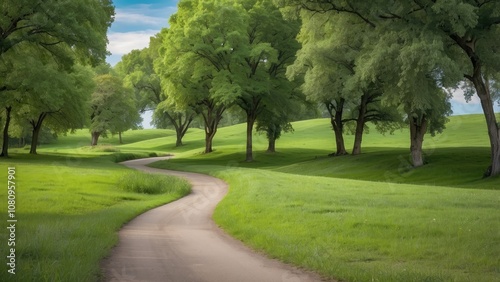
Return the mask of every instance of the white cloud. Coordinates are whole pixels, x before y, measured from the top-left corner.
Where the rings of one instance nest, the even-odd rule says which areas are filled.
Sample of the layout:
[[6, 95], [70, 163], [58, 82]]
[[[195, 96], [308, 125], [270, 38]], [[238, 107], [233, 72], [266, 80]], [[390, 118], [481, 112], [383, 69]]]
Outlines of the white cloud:
[[129, 11], [121, 10], [117, 9], [116, 11], [115, 20], [116, 23], [136, 24], [138, 23], [146, 25], [153, 25], [155, 26], [160, 25], [164, 25], [167, 21], [166, 19], [162, 17], [158, 17], [150, 16], [144, 14], [136, 13]]
[[138, 5], [129, 6], [126, 8], [116, 8], [115, 20], [114, 24], [118, 24], [119, 25], [124, 24], [129, 25], [131, 24], [143, 26], [144, 25], [157, 28], [164, 27], [168, 25], [168, 20], [171, 15], [176, 12], [177, 8], [168, 6], [159, 8], [151, 5], [142, 4]]
[[462, 89], [456, 89], [456, 90], [452, 92], [452, 101], [456, 102], [456, 103], [465, 105], [470, 104], [475, 105], [480, 104], [480, 100], [478, 96], [477, 95], [473, 95], [470, 100], [471, 101], [467, 102], [464, 96], [464, 93]]
[[108, 45], [108, 50], [114, 55], [121, 55], [126, 54], [135, 49], [142, 49], [149, 46], [150, 37], [151, 37], [158, 33], [161, 30], [155, 30], [149, 29], [148, 30], [125, 32], [110, 32], [108, 35], [109, 44]]

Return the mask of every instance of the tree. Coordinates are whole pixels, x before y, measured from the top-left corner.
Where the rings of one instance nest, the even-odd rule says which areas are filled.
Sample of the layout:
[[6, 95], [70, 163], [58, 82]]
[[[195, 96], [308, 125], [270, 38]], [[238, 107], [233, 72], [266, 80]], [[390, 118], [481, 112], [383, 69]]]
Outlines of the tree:
[[365, 127], [368, 122], [376, 123], [379, 130], [394, 126], [389, 124], [398, 118], [390, 108], [381, 104], [381, 99], [383, 92], [382, 83], [379, 78], [369, 82], [362, 78], [362, 74], [358, 69], [359, 61], [365, 51], [363, 46], [368, 38], [353, 37], [351, 33], [366, 33], [366, 25], [350, 15], [334, 16], [327, 14], [316, 14], [307, 10], [301, 12], [303, 25], [298, 39], [302, 44], [302, 49], [297, 53], [298, 58], [288, 71], [288, 75], [292, 79], [303, 76], [304, 82], [301, 87], [310, 100], [324, 104], [329, 114], [331, 123], [335, 136], [337, 151], [330, 155], [343, 155], [347, 154], [343, 136], [345, 128], [349, 128], [349, 123], [356, 122], [352, 130], [355, 137], [352, 155], [361, 154], [361, 143]]
[[99, 75], [95, 78], [96, 86], [96, 90], [92, 95], [90, 109], [90, 117], [91, 121], [90, 128], [92, 138], [91, 145], [96, 147], [100, 136], [106, 136], [108, 132], [113, 133], [120, 133], [128, 129], [137, 127], [141, 120], [134, 98], [133, 90], [124, 86], [122, 80], [118, 77], [108, 74]]
[[161, 56], [155, 67], [162, 81], [162, 85], [168, 96], [169, 102], [180, 109], [190, 108], [202, 115], [205, 129], [205, 153], [213, 152], [212, 143], [223, 114], [241, 92], [241, 87], [235, 83], [235, 74], [229, 71], [228, 67], [240, 69], [239, 65], [234, 63], [233, 56], [237, 53], [241, 52], [239, 47], [243, 44], [245, 27], [244, 22], [245, 14], [241, 7], [234, 6], [232, 2], [224, 1], [195, 0], [191, 1], [180, 1], [178, 5], [178, 12], [170, 18], [170, 28], [162, 30], [163, 43], [160, 52]]
[[339, 46], [332, 37], [338, 35], [331, 30], [336, 25], [330, 22], [329, 16], [312, 16], [304, 13], [302, 28], [298, 38], [302, 44], [302, 48], [297, 53], [297, 58], [293, 65], [288, 68], [287, 74], [290, 79], [295, 80], [299, 78], [303, 79], [302, 90], [310, 101], [324, 104], [330, 116], [330, 122], [335, 135], [336, 151], [333, 155], [346, 155], [347, 153], [343, 136], [344, 132], [344, 125], [347, 121], [344, 117], [344, 113], [349, 93], [345, 89], [345, 82], [352, 74], [353, 64], [351, 56], [346, 56], [346, 50], [338, 50], [348, 48], [347, 44]]
[[[85, 63], [96, 63], [105, 59], [107, 42], [106, 33], [113, 20], [114, 8], [110, 0], [90, 0], [68, 1], [49, 0], [45, 1], [17, 0], [6, 0], [0, 4], [2, 12], [0, 16], [0, 72], [8, 71], [13, 66], [12, 62], [19, 58], [37, 56], [49, 56], [59, 64], [69, 70], [75, 59]], [[2, 156], [8, 156], [8, 133], [12, 110], [16, 104], [19, 97], [12, 97], [12, 95], [19, 95], [25, 91], [6, 79], [2, 79], [0, 83], [0, 90], [6, 115], [3, 136]]]
[[122, 57], [122, 61], [117, 64], [116, 69], [125, 76], [124, 80], [126, 84], [132, 86], [135, 90], [139, 108], [143, 112], [150, 110], [154, 110], [153, 121], [157, 128], [166, 128], [172, 125], [176, 132], [176, 146], [182, 146], [182, 139], [194, 118], [196, 114], [193, 110], [189, 109], [182, 111], [176, 110], [174, 105], [167, 102], [167, 94], [162, 90], [160, 79], [154, 68], [154, 61], [159, 58], [159, 49], [161, 45], [161, 35], [157, 34], [155, 37], [151, 37], [149, 47], [141, 50], [134, 50]]
[[29, 80], [38, 80], [36, 86], [23, 96], [22, 103], [15, 115], [20, 119], [25, 119], [31, 125], [32, 131], [30, 154], [36, 154], [39, 137], [43, 124], [45, 124], [55, 133], [66, 133], [67, 131], [82, 128], [86, 122], [86, 115], [87, 111], [86, 106], [93, 90], [92, 71], [82, 66], [76, 65], [71, 72], [62, 72], [53, 65], [38, 66], [35, 61], [30, 66], [34, 68], [26, 79]]
[[[499, 72], [500, 68], [498, 53], [493, 50], [498, 49], [500, 31], [498, 14], [500, 10], [500, 1], [479, 1], [465, 0], [443, 1], [382, 1], [368, 2], [336, 1], [332, 0], [323, 1], [288, 0], [279, 2], [304, 9], [326, 13], [346, 13], [355, 15], [373, 29], [374, 33], [378, 34], [378, 42], [396, 36], [405, 47], [413, 52], [409, 58], [402, 56], [407, 53], [402, 50], [395, 59], [403, 61], [405, 66], [417, 66], [421, 69], [426, 69], [428, 73], [434, 71], [436, 79], [445, 87], [455, 86], [464, 79], [468, 80], [474, 87], [476, 94], [480, 99], [487, 126], [491, 152], [491, 160], [487, 175], [500, 175], [500, 130], [495, 116], [490, 85], [490, 74], [495, 74]], [[403, 69], [397, 84], [409, 79], [409, 75], [413, 75], [410, 69]], [[373, 55], [377, 56], [375, 50]]]
[[[204, 109], [209, 109], [210, 114], [202, 114], [206, 123], [207, 142], [216, 129], [213, 125], [219, 121], [223, 112], [233, 103], [241, 107], [247, 116], [247, 134], [246, 161], [252, 161], [252, 134], [254, 123], [262, 108], [264, 98], [272, 93], [277, 95], [281, 93], [274, 86], [278, 84], [272, 80], [285, 80], [284, 71], [288, 63], [292, 61], [299, 44], [294, 39], [298, 31], [298, 23], [286, 23], [278, 9], [268, 1], [245, 0], [237, 1], [225, 1], [203, 0], [201, 1], [180, 1], [178, 14], [172, 17], [170, 32], [166, 33], [165, 48], [171, 49], [165, 53], [165, 57], [175, 58], [175, 62], [164, 65], [175, 71], [170, 72], [170, 81], [173, 82], [173, 76], [185, 75], [184, 88], [187, 80], [205, 86], [209, 97], [197, 100], [196, 105], [203, 105]], [[182, 85], [183, 81], [177, 81], [176, 85]]]
[[286, 110], [290, 108], [284, 108], [279, 107], [279, 104], [276, 104], [278, 107], [271, 108], [265, 107], [257, 119], [257, 124], [256, 129], [257, 131], [265, 133], [268, 140], [268, 144], [267, 153], [276, 153], [276, 142], [281, 136], [282, 132], [293, 132], [293, 128], [290, 122], [290, 112]]

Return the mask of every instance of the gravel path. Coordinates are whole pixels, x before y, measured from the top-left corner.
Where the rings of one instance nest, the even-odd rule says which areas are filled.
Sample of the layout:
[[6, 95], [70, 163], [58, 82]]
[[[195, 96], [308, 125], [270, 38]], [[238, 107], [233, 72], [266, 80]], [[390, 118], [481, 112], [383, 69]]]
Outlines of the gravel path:
[[103, 261], [102, 266], [106, 281], [151, 281], [196, 282], [200, 281], [221, 282], [292, 282], [323, 281], [317, 275], [303, 271], [256, 253], [223, 232], [215, 225], [211, 218], [215, 207], [228, 191], [228, 185], [219, 179], [205, 175], [194, 173], [173, 171], [151, 168], [145, 165], [165, 158], [150, 158], [123, 162], [126, 166], [147, 172], [167, 174], [186, 178], [192, 185], [192, 193], [184, 198], [151, 210], [139, 216], [124, 226], [119, 233], [119, 243], [112, 251], [109, 257]]

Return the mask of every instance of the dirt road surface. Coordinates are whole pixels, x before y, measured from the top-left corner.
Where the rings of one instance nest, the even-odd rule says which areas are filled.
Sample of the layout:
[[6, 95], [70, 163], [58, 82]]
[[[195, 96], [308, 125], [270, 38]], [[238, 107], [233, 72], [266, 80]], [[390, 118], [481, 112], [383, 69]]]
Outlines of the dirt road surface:
[[171, 171], [146, 167], [147, 164], [166, 158], [165, 157], [134, 160], [125, 162], [126, 166], [146, 172], [167, 174], [186, 178], [192, 185], [192, 193], [179, 200], [151, 210], [137, 217], [124, 226], [119, 232], [119, 242], [102, 264], [105, 281], [152, 281], [195, 282], [203, 281], [212, 282], [295, 282], [325, 281], [313, 273], [306, 272], [256, 253], [220, 230], [211, 219], [215, 207], [228, 191], [228, 185], [222, 180], [205, 175], [186, 172]]

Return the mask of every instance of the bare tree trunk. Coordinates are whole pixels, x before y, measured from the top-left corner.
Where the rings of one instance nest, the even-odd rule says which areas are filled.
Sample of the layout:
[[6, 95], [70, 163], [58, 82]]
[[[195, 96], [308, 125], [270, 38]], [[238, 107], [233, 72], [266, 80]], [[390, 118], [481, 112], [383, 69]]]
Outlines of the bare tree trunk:
[[270, 139], [269, 137], [268, 144], [267, 152], [270, 153], [275, 153], [276, 151], [275, 146], [276, 142], [276, 138], [272, 137]]
[[183, 119], [183, 115], [181, 114], [178, 115], [178, 120], [175, 120], [172, 116], [167, 113], [167, 116], [170, 120], [172, 124], [173, 124], [176, 131], [176, 147], [182, 146], [183, 145], [182, 140], [194, 118], [194, 114], [189, 115], [186, 111], [184, 121]]
[[491, 152], [491, 161], [490, 165], [484, 175], [485, 177], [499, 175], [500, 173], [500, 130], [498, 126], [496, 118], [489, 88], [483, 79], [481, 74], [476, 74], [476, 71], [473, 77], [472, 76], [472, 81], [475, 85], [476, 91], [480, 99], [481, 104], [486, 121], [487, 126]]
[[211, 133], [206, 132], [205, 141], [205, 153], [209, 153], [213, 152], [212, 143], [213, 143], [213, 139], [215, 135], [215, 132], [209, 132]]
[[176, 130], [176, 147], [179, 147], [183, 145], [182, 141], [182, 137], [184, 136], [182, 136], [180, 131]]
[[214, 105], [214, 101], [206, 101], [205, 103], [207, 106], [207, 112], [203, 112], [202, 115], [204, 120], [205, 132], [206, 133], [205, 140], [205, 153], [209, 153], [213, 152], [212, 146], [213, 140], [218, 128], [218, 125], [226, 108], [224, 105]]
[[331, 155], [339, 156], [348, 154], [346, 150], [343, 135], [343, 122], [342, 118], [343, 112], [343, 106], [345, 101], [342, 97], [337, 103], [336, 107], [330, 103], [326, 105], [330, 113], [330, 119], [333, 130], [335, 135], [336, 147], [337, 148], [336, 153]]
[[119, 144], [123, 144], [122, 137], [122, 132], [120, 131], [118, 132], [119, 138]]
[[12, 108], [13, 107], [9, 106], [5, 108], [6, 110], [6, 119], [3, 132], [3, 137], [2, 152], [0, 155], [0, 156], [4, 157], [8, 157], [9, 137], [9, 133], [8, 135], [11, 118], [11, 112]]
[[368, 94], [364, 94], [361, 98], [361, 103], [360, 103], [358, 116], [356, 122], [356, 127], [354, 144], [353, 148], [352, 155], [357, 155], [361, 154], [361, 146], [364, 129], [366, 112], [367, 112], [367, 105], [369, 97], [369, 95]]
[[101, 133], [102, 132], [97, 132], [93, 131], [91, 134], [92, 138], [91, 142], [91, 146], [97, 146], [99, 137], [100, 137]]
[[417, 118], [410, 118], [410, 136], [411, 142], [410, 149], [413, 167], [419, 167], [424, 165], [423, 152], [423, 146], [424, 136], [427, 130], [427, 123], [428, 123], [427, 119], [424, 115], [420, 120]]
[[32, 137], [30, 151], [29, 153], [32, 154], [37, 154], [37, 148], [39, 136], [40, 131], [40, 127], [34, 127], [32, 131]]
[[465, 77], [473, 83], [477, 94], [480, 99], [481, 104], [486, 121], [491, 151], [491, 159], [490, 164], [484, 176], [494, 176], [500, 174], [500, 129], [496, 119], [492, 100], [490, 90], [488, 86], [488, 78], [486, 75], [486, 83], [484, 77], [485, 75], [482, 70], [482, 62], [476, 51], [476, 42], [475, 38], [469, 38], [461, 37], [455, 34], [451, 34], [450, 36], [463, 50], [467, 55], [472, 65], [473, 72], [472, 75], [466, 74]]
[[30, 121], [31, 124], [33, 128], [32, 133], [32, 139], [31, 143], [30, 154], [37, 154], [37, 147], [39, 138], [39, 134], [41, 130], [42, 126], [44, 120], [47, 115], [47, 113], [41, 113], [37, 121], [33, 120]]

